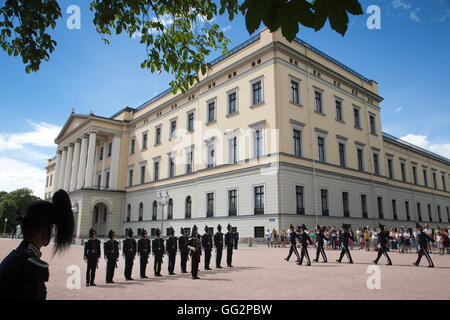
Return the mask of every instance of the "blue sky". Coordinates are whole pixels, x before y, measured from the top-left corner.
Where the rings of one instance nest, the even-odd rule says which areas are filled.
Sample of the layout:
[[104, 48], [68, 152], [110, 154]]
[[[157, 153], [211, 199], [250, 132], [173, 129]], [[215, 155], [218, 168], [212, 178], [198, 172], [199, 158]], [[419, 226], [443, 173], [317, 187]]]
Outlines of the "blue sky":
[[[95, 114], [109, 117], [124, 106], [135, 107], [167, 88], [171, 78], [169, 74], [154, 75], [140, 68], [140, 64], [145, 58], [145, 48], [140, 45], [138, 39], [131, 39], [126, 36], [111, 36], [110, 45], [105, 45], [92, 24], [93, 15], [89, 10], [88, 1], [65, 0], [60, 3], [64, 17], [59, 20], [53, 35], [58, 44], [49, 62], [42, 63], [40, 72], [26, 75], [22, 61], [0, 51], [0, 190], [10, 191], [16, 188], [26, 186], [42, 197], [44, 192], [46, 160], [55, 154], [54, 138], [74, 108], [77, 113], [89, 113], [92, 109]], [[379, 82], [379, 93], [386, 100], [381, 104], [382, 128], [387, 132], [450, 158], [450, 0], [361, 0], [365, 12], [370, 5], [378, 5], [381, 10], [381, 30], [369, 30], [365, 24], [370, 14], [350, 18], [349, 30], [344, 37], [331, 30], [328, 23], [319, 33], [302, 27], [298, 36], [367, 77]], [[230, 47], [237, 45], [249, 38], [243, 17], [239, 16], [231, 23], [223, 16], [213, 21], [222, 27], [226, 35], [232, 42]], [[65, 12], [70, 5], [78, 5], [81, 9], [81, 30], [69, 30], [65, 24], [70, 15]], [[211, 55], [211, 60], [221, 54], [217, 52]]]

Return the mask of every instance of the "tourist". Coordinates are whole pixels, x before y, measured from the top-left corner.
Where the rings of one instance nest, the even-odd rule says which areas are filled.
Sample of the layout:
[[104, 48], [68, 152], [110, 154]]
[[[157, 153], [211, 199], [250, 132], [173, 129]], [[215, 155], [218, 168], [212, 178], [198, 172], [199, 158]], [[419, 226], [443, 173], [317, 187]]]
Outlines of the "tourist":
[[267, 243], [269, 249], [272, 245], [272, 234], [268, 228], [267, 231], [265, 235], [265, 236]]
[[369, 229], [367, 226], [364, 230], [364, 234], [365, 248], [366, 251], [370, 251], [370, 236]]
[[405, 232], [403, 234], [405, 250], [405, 253], [409, 253], [410, 252], [411, 242], [411, 236], [410, 231], [409, 229], [405, 229]]

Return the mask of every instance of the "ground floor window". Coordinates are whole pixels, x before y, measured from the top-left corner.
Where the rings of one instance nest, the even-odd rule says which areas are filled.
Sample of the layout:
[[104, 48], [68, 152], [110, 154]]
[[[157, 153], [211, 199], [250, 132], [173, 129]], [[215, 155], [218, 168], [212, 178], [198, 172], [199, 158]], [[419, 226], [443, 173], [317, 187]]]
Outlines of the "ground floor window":
[[254, 227], [254, 238], [264, 238], [264, 226], [260, 226], [258, 227]]

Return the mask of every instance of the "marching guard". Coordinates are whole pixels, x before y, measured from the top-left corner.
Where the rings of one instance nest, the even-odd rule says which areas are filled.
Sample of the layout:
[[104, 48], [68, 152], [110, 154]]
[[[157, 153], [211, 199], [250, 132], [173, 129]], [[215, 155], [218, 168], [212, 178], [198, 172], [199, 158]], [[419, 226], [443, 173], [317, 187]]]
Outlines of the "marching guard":
[[387, 243], [390, 237], [389, 232], [385, 230], [385, 226], [379, 223], [378, 244], [377, 243], [378, 253], [377, 258], [372, 262], [376, 265], [383, 254], [387, 259], [387, 265], [392, 265], [392, 261], [387, 253]]
[[132, 270], [133, 264], [136, 254], [136, 248], [137, 246], [136, 241], [133, 237], [133, 233], [132, 228], [128, 229], [128, 238], [124, 240], [123, 245], [123, 254], [125, 261], [125, 267], [124, 274], [125, 278], [127, 281], [132, 280]]
[[177, 239], [174, 235], [175, 232], [172, 226], [169, 229], [169, 237], [166, 241], [166, 249], [168, 253], [168, 269], [169, 275], [175, 275], [174, 271], [176, 259], [177, 247]]
[[55, 245], [55, 249], [54, 253], [61, 251], [70, 245], [72, 241], [74, 232], [74, 221], [71, 202], [69, 197], [64, 190], [60, 190], [55, 193], [51, 202], [39, 200], [30, 204], [27, 208], [23, 217], [17, 218], [20, 222], [24, 238], [20, 245], [5, 258], [0, 265], [0, 298], [2, 301], [7, 300], [45, 300], [47, 295], [45, 283], [49, 281], [49, 265], [40, 259], [42, 255], [41, 248], [47, 246], [50, 242], [53, 229], [56, 226], [56, 232], [54, 240]]
[[164, 246], [164, 240], [160, 238], [161, 232], [158, 228], [156, 231], [156, 237], [153, 241], [152, 246], [152, 250], [154, 257], [154, 276], [157, 277], [161, 277], [161, 265], [163, 261], [163, 256], [165, 251]]
[[344, 256], [346, 254], [349, 260], [349, 264], [353, 264], [353, 261], [350, 252], [348, 248], [349, 243], [349, 239], [351, 236], [349, 231], [350, 225], [346, 224], [343, 224], [342, 226], [343, 230], [341, 231], [342, 239], [342, 247], [340, 256], [338, 260], [335, 260], [339, 263], [341, 263], [342, 259]]
[[216, 268], [222, 268], [221, 265], [222, 254], [223, 248], [223, 234], [221, 231], [222, 228], [220, 224], [217, 227], [217, 232], [214, 236], [214, 245], [216, 249]]
[[328, 241], [330, 240], [324, 235], [324, 231], [322, 227], [319, 225], [317, 225], [316, 240], [317, 249], [316, 250], [316, 259], [315, 259], [312, 261], [318, 262], [320, 253], [322, 256], [324, 264], [325, 263], [327, 263], [327, 257], [324, 250], [323, 245], [324, 247], [324, 239]]
[[204, 249], [205, 254], [204, 263], [204, 270], [213, 270], [208, 266], [210, 265], [211, 253], [213, 244], [212, 242], [212, 238], [209, 232], [208, 231], [208, 226], [205, 226], [205, 230], [204, 228], [205, 233], [202, 237], [202, 246]]
[[227, 267], [233, 267], [232, 264], [232, 259], [234, 243], [234, 237], [232, 231], [232, 227], [229, 223], [227, 226], [228, 233], [225, 236], [225, 245], [227, 248]]
[[201, 250], [201, 241], [198, 234], [198, 230], [196, 226], [197, 225], [194, 225], [192, 231], [192, 236], [189, 240], [188, 245], [189, 251], [190, 249], [191, 261], [191, 272], [192, 278], [193, 280], [198, 279], [199, 279], [198, 274], [198, 267], [200, 262]]
[[300, 260], [296, 263], [302, 266], [303, 258], [306, 257], [307, 265], [307, 266], [311, 266], [311, 263], [308, 251], [308, 244], [313, 244], [312, 240], [308, 234], [306, 232], [307, 228], [303, 223], [301, 227], [300, 226], [299, 238], [301, 245], [301, 253]]
[[423, 230], [422, 226], [420, 225], [416, 222], [416, 228], [418, 228], [417, 234], [418, 238], [419, 249], [417, 261], [412, 264], [419, 266], [422, 257], [424, 254], [429, 264], [428, 268], [433, 268], [434, 266], [433, 262], [430, 256], [427, 248], [428, 242], [428, 241], [435, 242], [435, 240], [426, 234]]
[[114, 283], [113, 279], [114, 275], [115, 268], [117, 268], [117, 263], [119, 255], [119, 244], [117, 240], [115, 240], [116, 235], [114, 231], [110, 230], [108, 234], [109, 240], [104, 243], [104, 257], [107, 262], [106, 273], [106, 284]]
[[142, 237], [138, 242], [138, 254], [140, 258], [140, 277], [141, 279], [145, 278], [149, 278], [146, 275], [146, 268], [148, 263], [148, 259], [151, 251], [151, 245], [150, 240], [146, 237], [148, 236], [148, 232], [144, 229], [141, 233]]
[[180, 253], [180, 262], [181, 272], [183, 273], [187, 273], [186, 267], [188, 258], [189, 256], [189, 250], [187, 246], [188, 244], [188, 238], [186, 234], [186, 230], [182, 228], [181, 229], [180, 231], [181, 235], [178, 239], [178, 245]]
[[97, 286], [94, 282], [96, 269], [98, 268], [98, 262], [100, 258], [101, 254], [101, 244], [100, 240], [96, 239], [96, 231], [91, 228], [89, 232], [90, 239], [85, 241], [84, 250], [84, 259], [87, 263], [86, 278], [86, 287], [93, 286]]
[[238, 248], [239, 236], [239, 232], [237, 231], [237, 227], [236, 230], [233, 234], [234, 236], [234, 250], [237, 250]]
[[290, 228], [290, 235], [289, 233], [290, 241], [290, 248], [288, 256], [284, 259], [288, 262], [291, 256], [294, 252], [297, 258], [297, 262], [301, 261], [300, 260], [300, 257], [296, 246], [297, 244], [297, 243], [296, 239], [298, 238], [297, 234], [294, 230], [294, 227], [291, 223]]

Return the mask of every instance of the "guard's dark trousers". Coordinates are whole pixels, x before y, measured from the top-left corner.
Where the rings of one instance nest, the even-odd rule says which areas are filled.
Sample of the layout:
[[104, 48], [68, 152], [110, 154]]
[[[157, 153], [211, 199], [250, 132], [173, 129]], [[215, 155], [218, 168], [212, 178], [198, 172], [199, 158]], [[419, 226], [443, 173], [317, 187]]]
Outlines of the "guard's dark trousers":
[[345, 256], [343, 255], [347, 255], [348, 258], [350, 263], [353, 263], [351, 255], [348, 249], [348, 247], [342, 246], [342, 248], [339, 259], [338, 261], [341, 262], [343, 257]]
[[140, 277], [145, 277], [146, 275], [146, 269], [148, 262], [148, 257], [141, 257], [140, 260]]
[[94, 282], [98, 259], [88, 259], [87, 262], [86, 281], [87, 284], [93, 284]]
[[374, 261], [375, 263], [379, 263], [378, 262], [382, 255], [384, 255], [387, 259], [388, 264], [392, 264], [392, 262], [390, 258], [385, 249], [386, 248], [380, 247], [378, 249], [378, 253], [377, 257]]
[[429, 266], [434, 266], [433, 262], [426, 248], [423, 248], [421, 247], [418, 254], [418, 258], [416, 262], [414, 263], [419, 266], [422, 256], [425, 256], [429, 264]]
[[154, 273], [155, 275], [159, 275], [161, 270], [162, 256], [159, 256], [155, 255], [154, 258]]
[[113, 281], [114, 273], [116, 266], [116, 260], [114, 259], [108, 259], [107, 261], [106, 278], [106, 282], [111, 282]]
[[227, 266], [231, 266], [232, 265], [232, 261], [233, 247], [231, 246], [227, 246]]
[[314, 260], [318, 261], [319, 259], [319, 255], [321, 254], [324, 261], [325, 262], [327, 262], [327, 257], [324, 250], [323, 245], [318, 244], [317, 246], [316, 253], [316, 259]]
[[205, 250], [205, 256], [204, 260], [205, 258], [204, 267], [206, 269], [208, 269], [210, 265], [211, 255], [211, 251], [209, 250]]
[[124, 273], [125, 279], [130, 279], [132, 274], [133, 260], [134, 259], [130, 257], [126, 257], [125, 260], [125, 268]]
[[299, 264], [302, 264], [304, 256], [305, 257], [306, 257], [307, 264], [310, 265], [310, 259], [309, 254], [307, 248], [306, 248], [302, 246], [301, 251], [301, 258], [300, 256]]
[[300, 261], [300, 257], [297, 249], [296, 244], [291, 244], [288, 256], [288, 257], [285, 259], [289, 261], [290, 258], [293, 252], [294, 252], [297, 258], [297, 261]]
[[221, 265], [222, 253], [222, 249], [216, 249], [216, 268], [220, 267]]
[[186, 268], [187, 264], [188, 257], [188, 253], [181, 253], [180, 256], [181, 254], [180, 264], [182, 272], [187, 272]]
[[168, 270], [169, 274], [173, 273], [175, 266], [176, 257], [176, 253], [169, 253], [168, 262]]

